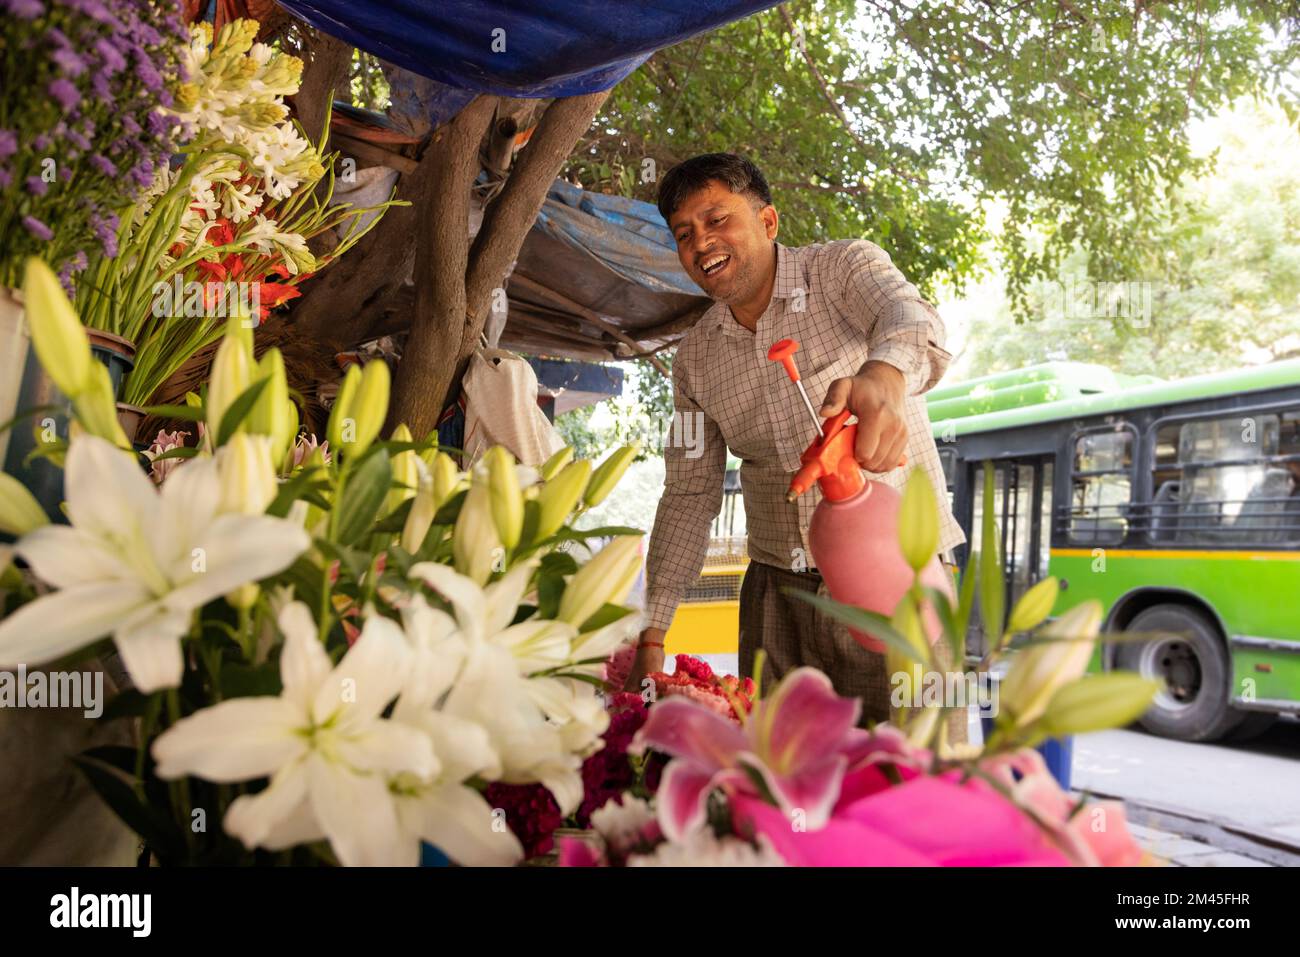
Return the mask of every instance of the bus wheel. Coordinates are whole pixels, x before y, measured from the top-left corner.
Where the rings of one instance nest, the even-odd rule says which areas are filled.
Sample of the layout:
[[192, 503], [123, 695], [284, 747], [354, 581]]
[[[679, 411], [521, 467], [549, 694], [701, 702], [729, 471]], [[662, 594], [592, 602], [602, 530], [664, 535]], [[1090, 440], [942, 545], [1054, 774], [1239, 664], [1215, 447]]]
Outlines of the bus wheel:
[[1247, 711], [1244, 715], [1242, 722], [1233, 729], [1227, 736], [1227, 741], [1242, 742], [1252, 740], [1267, 732], [1275, 723], [1277, 715], [1269, 712]]
[[1245, 714], [1229, 706], [1230, 660], [1217, 629], [1203, 614], [1181, 605], [1161, 604], [1140, 612], [1125, 629], [1134, 632], [1165, 632], [1169, 634], [1148, 642], [1120, 645], [1117, 663], [1120, 668], [1136, 671], [1146, 677], [1161, 681], [1165, 685], [1138, 723], [1149, 732], [1166, 737], [1188, 741], [1212, 741], [1223, 737], [1243, 720]]

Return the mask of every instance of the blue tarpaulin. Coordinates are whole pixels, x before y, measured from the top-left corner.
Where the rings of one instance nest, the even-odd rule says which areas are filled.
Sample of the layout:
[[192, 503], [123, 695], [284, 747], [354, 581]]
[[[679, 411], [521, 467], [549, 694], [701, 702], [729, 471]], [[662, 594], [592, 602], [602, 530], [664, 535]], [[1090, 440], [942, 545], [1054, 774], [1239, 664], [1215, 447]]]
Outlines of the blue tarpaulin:
[[705, 294], [687, 275], [679, 262], [671, 233], [655, 205], [624, 197], [590, 192], [558, 179], [551, 188], [533, 228], [587, 252], [623, 278], [649, 290], [700, 296]]
[[638, 67], [656, 50], [774, 5], [776, 0], [281, 0], [281, 5], [319, 29], [398, 66], [459, 89], [517, 97], [562, 97], [608, 90]]

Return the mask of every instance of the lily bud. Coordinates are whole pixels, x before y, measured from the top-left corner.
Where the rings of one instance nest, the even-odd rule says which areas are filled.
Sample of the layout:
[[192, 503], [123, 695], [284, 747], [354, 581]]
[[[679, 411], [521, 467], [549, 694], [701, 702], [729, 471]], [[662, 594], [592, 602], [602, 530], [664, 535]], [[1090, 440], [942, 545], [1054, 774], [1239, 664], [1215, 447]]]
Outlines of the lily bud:
[[387, 416], [391, 386], [391, 376], [386, 362], [380, 359], [365, 363], [350, 414], [355, 420], [355, 439], [350, 445], [345, 442], [344, 447], [349, 456], [358, 456], [366, 451], [378, 435]]
[[246, 421], [249, 432], [271, 436], [273, 458], [278, 466], [296, 430], [297, 420], [296, 410], [290, 400], [283, 358], [278, 348], [270, 348], [256, 364], [255, 381], [266, 379], [267, 383], [260, 394]]
[[641, 569], [640, 535], [617, 536], [573, 575], [564, 591], [556, 618], [579, 627], [607, 603], [619, 604], [627, 597]]
[[439, 508], [455, 493], [460, 482], [460, 473], [451, 457], [447, 453], [439, 451], [434, 457], [431, 469], [433, 485], [433, 497], [435, 508]]
[[418, 552], [432, 524], [436, 511], [432, 473], [421, 458], [414, 456], [414, 471], [416, 476], [414, 500], [408, 513], [400, 539], [401, 547], [411, 554]]
[[131, 445], [117, 419], [114, 391], [107, 367], [99, 362], [92, 362], [87, 384], [73, 399], [73, 407], [76, 419], [87, 432], [109, 441], [120, 448], [129, 450]]
[[348, 367], [335, 399], [327, 426], [327, 441], [335, 454], [344, 447], [344, 433], [351, 439], [355, 437], [356, 427], [351, 407], [361, 382], [362, 374], [359, 366], [354, 364]]
[[584, 496], [584, 502], [587, 507], [594, 507], [604, 500], [621, 479], [628, 467], [639, 452], [639, 445], [635, 443], [622, 447], [609, 455], [593, 472]]
[[481, 585], [486, 583], [494, 570], [503, 570], [503, 566], [493, 569], [504, 556], [504, 549], [500, 541], [492, 514], [489, 489], [483, 480], [475, 480], [472, 484], [463, 504], [453, 531], [452, 540], [453, 559], [457, 571]]
[[[394, 454], [390, 461], [394, 486], [387, 495], [384, 508], [385, 513], [391, 512], [408, 499], [416, 497], [420, 474], [417, 470], [417, 465], [423, 464], [412, 449]], [[406, 424], [399, 424], [393, 431], [391, 439], [396, 442], [412, 442], [412, 435]], [[430, 497], [433, 492], [430, 486]]]
[[1014, 633], [1027, 631], [1037, 626], [1050, 614], [1059, 594], [1059, 583], [1055, 577], [1048, 577], [1038, 582], [1021, 596], [1011, 614], [1008, 625], [1008, 630]]
[[0, 472], [0, 532], [19, 537], [36, 528], [50, 523], [48, 516], [27, 488], [9, 474]]
[[488, 473], [488, 485], [493, 516], [501, 542], [508, 550], [518, 545], [524, 518], [524, 501], [513, 457], [503, 446], [495, 446], [484, 455]]
[[1043, 717], [1044, 731], [1054, 737], [1125, 726], [1145, 712], [1160, 687], [1160, 683], [1131, 672], [1113, 672], [1101, 675], [1086, 676], [1059, 689], [1052, 698]]
[[[210, 371], [206, 415], [208, 435], [213, 445], [217, 442], [223, 417], [233, 403], [252, 383], [253, 364], [250, 350], [240, 335], [227, 333], [220, 343]], [[248, 424], [246, 419], [237, 431], [242, 431]]]
[[536, 536], [539, 541], [554, 534], [564, 523], [576, 506], [588, 484], [591, 473], [591, 463], [586, 460], [578, 460], [568, 464], [543, 485], [537, 499], [539, 510], [539, 517]]
[[219, 507], [220, 512], [253, 515], [263, 514], [276, 496], [278, 487], [272, 459], [271, 440], [269, 436], [251, 435], [241, 432], [233, 436], [216, 454], [221, 489]]
[[1029, 724], [1041, 716], [1057, 690], [1079, 678], [1084, 672], [1092, 655], [1102, 616], [1102, 606], [1094, 599], [1079, 604], [1039, 631], [1039, 637], [1062, 639], [1028, 646], [1014, 654], [1010, 671], [999, 686], [1000, 708], [1014, 718], [1018, 726]]
[[94, 362], [88, 337], [57, 277], [43, 261], [34, 256], [27, 259], [24, 273], [23, 290], [27, 323], [34, 348], [44, 370], [63, 393], [73, 399], [90, 385]]
[[939, 539], [939, 513], [934, 489], [924, 471], [915, 467], [909, 475], [902, 497], [898, 524], [900, 544], [904, 558], [912, 569], [918, 572], [925, 568], [937, 552]]
[[547, 459], [540, 469], [542, 481], [548, 481], [571, 461], [574, 454], [573, 446], [565, 446]]

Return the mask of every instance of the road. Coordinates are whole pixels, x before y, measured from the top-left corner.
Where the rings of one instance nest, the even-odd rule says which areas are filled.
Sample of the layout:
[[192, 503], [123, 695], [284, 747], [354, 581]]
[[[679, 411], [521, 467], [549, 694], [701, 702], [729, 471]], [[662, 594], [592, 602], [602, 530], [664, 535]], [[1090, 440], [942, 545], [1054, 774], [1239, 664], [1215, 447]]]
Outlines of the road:
[[1136, 731], [1118, 730], [1093, 733], [1076, 739], [1072, 785], [1077, 788], [1216, 821], [1300, 846], [1300, 720], [1280, 719], [1266, 734], [1250, 742], [1234, 744], [1192, 744], [1160, 738]]

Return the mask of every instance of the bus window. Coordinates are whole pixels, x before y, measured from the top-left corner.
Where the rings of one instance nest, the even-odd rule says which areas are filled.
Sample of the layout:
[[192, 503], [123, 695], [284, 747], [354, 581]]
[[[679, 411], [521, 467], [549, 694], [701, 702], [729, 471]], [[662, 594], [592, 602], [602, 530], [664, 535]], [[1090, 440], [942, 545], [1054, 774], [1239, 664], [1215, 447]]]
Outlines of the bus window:
[[1070, 523], [1068, 529], [1069, 542], [1088, 544], [1115, 544], [1124, 540], [1128, 529], [1127, 509], [1130, 502], [1134, 437], [1131, 427], [1120, 425], [1111, 430], [1086, 433], [1076, 439], [1072, 463]]
[[1154, 540], [1193, 545], [1290, 544], [1300, 541], [1300, 409], [1279, 413], [1242, 413], [1211, 419], [1165, 423], [1157, 431], [1152, 532]]

